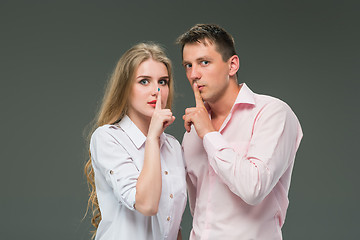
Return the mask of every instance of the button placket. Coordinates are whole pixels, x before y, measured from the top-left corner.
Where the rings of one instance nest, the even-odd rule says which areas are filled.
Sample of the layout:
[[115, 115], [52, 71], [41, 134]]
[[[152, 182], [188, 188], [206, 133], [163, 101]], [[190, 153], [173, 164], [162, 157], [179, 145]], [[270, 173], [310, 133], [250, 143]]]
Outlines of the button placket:
[[[171, 221], [171, 217], [169, 216], [166, 218], [167, 222], [170, 222]], [[173, 199], [174, 195], [171, 193], [170, 195], [169, 193], [169, 198], [172, 199]], [[164, 175], [169, 175], [169, 173], [166, 169], [164, 172]]]

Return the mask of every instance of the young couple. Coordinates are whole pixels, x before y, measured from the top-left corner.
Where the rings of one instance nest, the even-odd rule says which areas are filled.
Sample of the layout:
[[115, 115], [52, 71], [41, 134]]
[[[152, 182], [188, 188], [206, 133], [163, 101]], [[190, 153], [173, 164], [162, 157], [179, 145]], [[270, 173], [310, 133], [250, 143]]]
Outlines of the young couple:
[[121, 57], [108, 84], [90, 142], [90, 158], [85, 168], [89, 183], [92, 187], [89, 202], [93, 210], [92, 222], [96, 229], [96, 240], [125, 239], [147, 240], [170, 239], [181, 239], [180, 223], [186, 204], [188, 191], [193, 224], [190, 239], [255, 239], [259, 240], [282, 239], [281, 231], [288, 205], [288, 193], [295, 155], [302, 137], [301, 127], [294, 113], [284, 102], [272, 97], [253, 93], [245, 83], [239, 84], [237, 78], [239, 59], [236, 54], [232, 36], [219, 26], [211, 24], [197, 24], [177, 39], [182, 48], [182, 58], [187, 77], [194, 91], [196, 106], [186, 109], [183, 118], [186, 132], [181, 147], [177, 140], [163, 131], [176, 120], [171, 111], [173, 91], [173, 79], [170, 61], [159, 45], [142, 43], [134, 46]]

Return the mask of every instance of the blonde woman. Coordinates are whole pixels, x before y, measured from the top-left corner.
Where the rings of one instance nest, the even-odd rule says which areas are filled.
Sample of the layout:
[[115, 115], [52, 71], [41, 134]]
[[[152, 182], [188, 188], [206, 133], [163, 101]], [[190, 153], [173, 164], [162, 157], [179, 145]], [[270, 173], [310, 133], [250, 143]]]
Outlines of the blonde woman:
[[94, 235], [96, 240], [129, 239], [144, 240], [157, 239], [181, 239], [180, 224], [182, 216], [186, 203], [186, 192], [185, 169], [180, 145], [174, 137], [163, 132], [175, 119], [170, 109], [172, 104], [173, 86], [173, 80], [170, 61], [158, 45], [151, 43], [141, 43], [128, 50], [119, 60], [107, 87], [99, 113], [97, 117], [96, 130], [92, 133], [90, 143], [90, 158], [86, 165], [85, 170], [91, 190], [89, 201], [93, 211], [92, 223], [96, 229]]

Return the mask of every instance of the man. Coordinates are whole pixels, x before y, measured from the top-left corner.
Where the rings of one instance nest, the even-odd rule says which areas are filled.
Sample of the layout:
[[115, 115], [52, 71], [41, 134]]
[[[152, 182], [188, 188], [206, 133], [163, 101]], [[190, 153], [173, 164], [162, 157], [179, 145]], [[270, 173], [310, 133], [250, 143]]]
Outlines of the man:
[[239, 68], [239, 59], [235, 51], [233, 37], [217, 25], [205, 24], [198, 24], [179, 37], [177, 41], [182, 47], [183, 64], [188, 79], [193, 88], [197, 107], [187, 108], [183, 117], [186, 131], [183, 140], [184, 155], [187, 167], [187, 179], [191, 214], [193, 215], [193, 228], [190, 235], [190, 239], [211, 239], [218, 240], [245, 239], [268, 240], [282, 239], [281, 228], [284, 222], [288, 203], [288, 194], [295, 155], [302, 137], [301, 127], [295, 115], [287, 104], [273, 97], [253, 93], [244, 82], [239, 85], [237, 81], [237, 72]]

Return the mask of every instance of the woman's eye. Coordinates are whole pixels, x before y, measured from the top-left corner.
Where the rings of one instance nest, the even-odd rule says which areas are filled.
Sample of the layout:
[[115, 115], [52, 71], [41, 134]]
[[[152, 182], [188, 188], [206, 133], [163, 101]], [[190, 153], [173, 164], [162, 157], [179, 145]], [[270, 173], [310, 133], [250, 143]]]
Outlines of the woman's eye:
[[167, 85], [168, 84], [168, 80], [159, 80], [159, 84], [162, 85]]
[[143, 85], [149, 84], [148, 83], [149, 81], [147, 79], [143, 79], [138, 82]]

